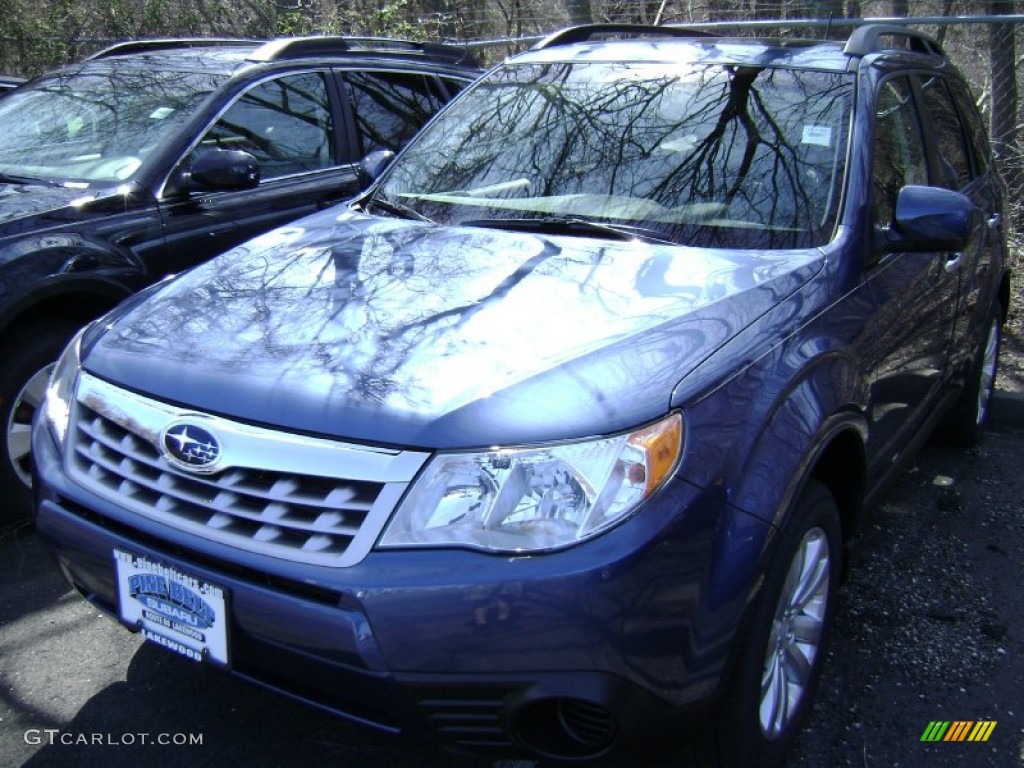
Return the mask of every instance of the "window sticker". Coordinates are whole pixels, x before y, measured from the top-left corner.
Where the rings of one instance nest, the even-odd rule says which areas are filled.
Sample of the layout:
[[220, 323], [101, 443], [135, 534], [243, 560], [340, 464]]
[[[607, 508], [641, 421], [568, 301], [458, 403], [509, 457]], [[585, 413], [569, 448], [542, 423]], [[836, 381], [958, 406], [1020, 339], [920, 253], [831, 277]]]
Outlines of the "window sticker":
[[803, 128], [802, 139], [802, 143], [825, 147], [831, 147], [832, 130], [829, 126], [813, 125], [805, 125]]
[[699, 139], [697, 135], [690, 134], [663, 141], [658, 145], [658, 149], [665, 152], [692, 152], [697, 146]]
[[176, 110], [169, 107], [159, 107], [150, 114], [150, 118], [156, 120], [161, 120], [171, 115]]

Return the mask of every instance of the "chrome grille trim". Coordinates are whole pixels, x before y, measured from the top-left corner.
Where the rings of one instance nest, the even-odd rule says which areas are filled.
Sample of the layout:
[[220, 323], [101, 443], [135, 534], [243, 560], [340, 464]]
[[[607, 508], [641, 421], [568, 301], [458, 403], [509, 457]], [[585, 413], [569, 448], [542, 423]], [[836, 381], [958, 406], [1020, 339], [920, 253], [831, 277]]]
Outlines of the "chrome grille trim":
[[[90, 491], [144, 517], [239, 549], [302, 563], [340, 567], [355, 565], [369, 552], [412, 478], [430, 455], [426, 453], [382, 449], [281, 432], [175, 407], [125, 390], [85, 373], [80, 376], [72, 415], [67, 456], [69, 476]], [[166, 460], [160, 441], [164, 428], [185, 418], [215, 432], [221, 444], [223, 461], [216, 472], [204, 475], [177, 468]]]

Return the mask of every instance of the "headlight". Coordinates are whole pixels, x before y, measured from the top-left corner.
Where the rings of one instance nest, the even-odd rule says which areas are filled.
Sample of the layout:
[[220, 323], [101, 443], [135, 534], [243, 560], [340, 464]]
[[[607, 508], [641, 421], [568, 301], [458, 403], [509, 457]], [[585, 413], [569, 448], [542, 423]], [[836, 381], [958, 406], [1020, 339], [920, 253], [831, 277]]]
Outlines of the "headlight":
[[80, 354], [81, 342], [85, 329], [81, 329], [72, 339], [66, 347], [52, 373], [46, 392], [43, 409], [46, 421], [52, 430], [59, 444], [63, 447], [68, 427], [72, 400], [80, 367]]
[[591, 537], [624, 519], [671, 475], [683, 450], [683, 423], [681, 414], [675, 413], [660, 421], [624, 435], [536, 448], [497, 449], [487, 452], [437, 455], [430, 461], [399, 507], [381, 539], [381, 547], [457, 546], [500, 552], [538, 551], [568, 546]]

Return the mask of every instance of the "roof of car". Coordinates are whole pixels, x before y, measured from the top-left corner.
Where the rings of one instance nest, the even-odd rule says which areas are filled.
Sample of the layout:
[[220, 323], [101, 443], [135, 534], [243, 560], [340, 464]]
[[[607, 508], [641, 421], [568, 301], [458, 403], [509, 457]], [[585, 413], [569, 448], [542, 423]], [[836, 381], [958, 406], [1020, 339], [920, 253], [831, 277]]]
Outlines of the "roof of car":
[[24, 83], [25, 79], [17, 76], [0, 74], [0, 95], [3, 95], [18, 87]]
[[778, 66], [816, 69], [839, 72], [849, 71], [852, 61], [871, 54], [928, 54], [937, 63], [945, 60], [941, 47], [933, 38], [906, 27], [878, 24], [857, 28], [847, 41], [818, 40], [767, 36], [740, 36], [723, 34], [721, 30], [708, 31], [696, 26], [664, 26], [656, 27], [622, 24], [595, 24], [569, 28], [548, 36], [524, 54], [514, 57], [515, 63], [559, 61], [622, 61], [684, 63], [724, 63], [754, 66]]
[[349, 60], [400, 61], [406, 65], [417, 62], [425, 65], [475, 69], [479, 66], [468, 49], [458, 46], [425, 43], [389, 38], [313, 36], [281, 38], [268, 40], [226, 38], [160, 39], [130, 41], [119, 43], [92, 54], [86, 62], [116, 61], [119, 68], [135, 61], [142, 66], [159, 66], [179, 70], [219, 71], [225, 74], [230, 74], [245, 68], [273, 62], [301, 61], [330, 61]]
[[725, 63], [755, 66], [783, 66], [806, 67], [842, 72], [847, 70], [850, 58], [843, 53], [842, 45], [831, 42], [784, 41], [776, 40], [725, 37], [688, 40], [625, 40], [603, 41], [599, 44], [589, 43], [578, 43], [528, 52], [514, 58], [516, 63], [562, 61], [582, 61], [608, 62], [623, 61], [676, 63]]

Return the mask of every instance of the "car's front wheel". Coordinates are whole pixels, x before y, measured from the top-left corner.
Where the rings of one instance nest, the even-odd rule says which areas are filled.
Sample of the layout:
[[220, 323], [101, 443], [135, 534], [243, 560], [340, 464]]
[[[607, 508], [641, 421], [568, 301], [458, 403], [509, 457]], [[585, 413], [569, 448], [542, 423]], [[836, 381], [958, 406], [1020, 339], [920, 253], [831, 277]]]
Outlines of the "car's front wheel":
[[4, 361], [0, 373], [0, 425], [4, 426], [0, 446], [0, 525], [15, 523], [31, 515], [31, 460], [30, 439], [32, 420], [42, 401], [55, 361], [75, 330], [74, 324], [51, 322], [36, 325], [30, 328], [23, 325], [13, 330], [0, 345], [0, 360]]
[[730, 689], [716, 720], [716, 726], [708, 736], [716, 741], [712, 750], [705, 751], [705, 763], [726, 766], [738, 765], [781, 766], [806, 716], [822, 672], [837, 595], [842, 548], [839, 515], [834, 498], [823, 484], [810, 480], [788, 519], [766, 574], [760, 598]]

